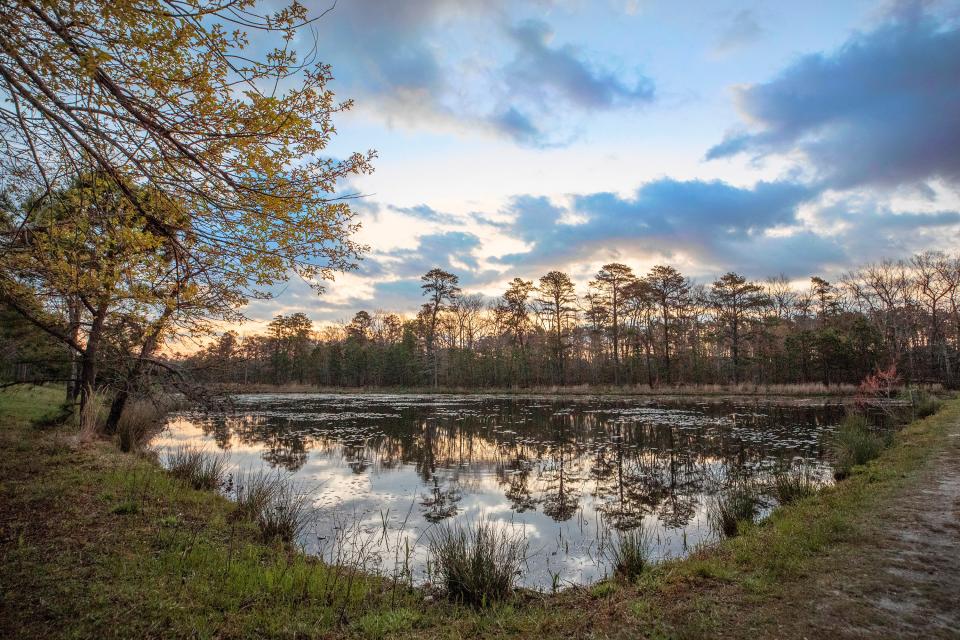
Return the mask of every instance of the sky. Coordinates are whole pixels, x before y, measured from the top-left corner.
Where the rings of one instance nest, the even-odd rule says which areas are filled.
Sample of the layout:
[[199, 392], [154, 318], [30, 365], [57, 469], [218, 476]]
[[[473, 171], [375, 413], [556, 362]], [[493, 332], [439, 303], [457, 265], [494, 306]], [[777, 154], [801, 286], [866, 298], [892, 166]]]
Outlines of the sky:
[[[954, 250], [960, 238], [960, 1], [826, 1], [786, 2], [627, 0], [341, 0], [301, 38], [304, 47], [316, 39], [320, 58], [332, 66], [336, 96], [355, 100], [353, 110], [336, 118], [337, 135], [328, 150], [333, 156], [376, 149], [375, 172], [340, 187], [365, 195], [353, 205], [362, 227], [356, 239], [370, 248], [356, 271], [336, 277], [319, 297], [297, 278], [276, 289], [272, 300], [251, 302], [241, 333], [256, 332], [277, 313], [305, 312], [318, 325], [350, 319], [356, 311], [382, 309], [413, 314], [421, 303], [420, 276], [435, 266], [458, 274], [464, 292], [498, 296], [514, 276], [534, 281], [552, 268], [567, 271], [581, 287], [606, 262], [624, 262], [642, 275], [654, 264], [669, 263], [700, 283], [732, 270], [756, 279], [782, 274], [799, 282], [814, 274], [834, 278], [857, 265], [931, 249]], [[328, 0], [305, 0], [314, 15], [331, 8]]]

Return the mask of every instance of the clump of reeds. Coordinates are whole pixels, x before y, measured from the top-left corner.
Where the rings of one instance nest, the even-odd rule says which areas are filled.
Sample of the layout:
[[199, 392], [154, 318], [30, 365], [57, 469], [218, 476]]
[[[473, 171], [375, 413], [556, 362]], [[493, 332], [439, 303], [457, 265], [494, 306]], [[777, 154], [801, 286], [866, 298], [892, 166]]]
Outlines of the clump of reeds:
[[105, 413], [102, 401], [102, 396], [99, 392], [93, 391], [88, 395], [84, 404], [79, 414], [80, 430], [79, 437], [81, 441], [91, 441], [100, 430], [105, 420]]
[[913, 406], [915, 418], [919, 419], [928, 417], [938, 412], [944, 403], [941, 400], [934, 396], [928, 393], [921, 393], [916, 399]]
[[260, 480], [255, 487], [248, 487], [246, 497], [247, 509], [256, 508], [256, 521], [265, 540], [280, 540], [291, 544], [299, 539], [308, 522], [310, 502], [308, 493], [300, 490], [295, 484], [277, 477], [272, 483], [265, 479]]
[[527, 543], [525, 539], [514, 534], [507, 525], [482, 520], [473, 525], [448, 524], [437, 528], [430, 537], [429, 548], [435, 562], [435, 569], [449, 597], [459, 602], [479, 606], [484, 606], [508, 598], [513, 590], [514, 576], [518, 574], [525, 558]]
[[120, 450], [125, 452], [141, 450], [162, 425], [165, 417], [169, 409], [158, 403], [145, 398], [139, 398], [128, 401], [125, 405], [117, 425]]
[[609, 558], [615, 574], [630, 580], [637, 578], [649, 565], [651, 551], [650, 536], [642, 526], [635, 529], [618, 533], [616, 542], [610, 547]]
[[855, 466], [862, 465], [879, 456], [886, 444], [886, 438], [872, 430], [866, 417], [860, 414], [853, 413], [846, 416], [833, 436], [830, 446], [835, 463], [834, 470], [834, 475], [837, 480], [847, 477]]
[[815, 475], [808, 465], [797, 465], [792, 467], [778, 470], [773, 475], [769, 484], [769, 492], [780, 505], [786, 505], [816, 493], [819, 483]]
[[212, 452], [190, 445], [181, 445], [169, 451], [166, 457], [166, 466], [171, 474], [185, 480], [196, 489], [212, 490], [221, 488], [225, 484], [228, 456], [222, 452]]
[[249, 470], [245, 471], [238, 471], [228, 482], [230, 496], [237, 506], [231, 516], [235, 519], [247, 519], [256, 521], [261, 513], [269, 504], [275, 492], [280, 481], [279, 474], [261, 470], [255, 471]]
[[757, 488], [752, 481], [741, 479], [737, 479], [732, 481], [720, 492], [714, 497], [709, 506], [708, 518], [716, 531], [726, 537], [734, 537], [739, 533], [741, 522], [752, 522], [760, 507], [760, 497]]

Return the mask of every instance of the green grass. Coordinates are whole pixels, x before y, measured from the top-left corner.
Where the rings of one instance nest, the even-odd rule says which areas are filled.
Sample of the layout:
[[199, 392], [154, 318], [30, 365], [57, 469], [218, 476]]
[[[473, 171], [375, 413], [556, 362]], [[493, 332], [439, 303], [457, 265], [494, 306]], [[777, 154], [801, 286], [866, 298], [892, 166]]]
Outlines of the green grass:
[[754, 482], [736, 479], [731, 482], [712, 498], [708, 508], [708, 515], [712, 526], [719, 534], [728, 538], [738, 535], [742, 528], [751, 524], [759, 508], [759, 494]]
[[770, 495], [776, 500], [779, 505], [787, 505], [804, 498], [814, 495], [819, 487], [819, 482], [808, 466], [804, 465], [796, 465], [789, 468], [777, 470], [772, 476], [767, 489]]
[[610, 560], [616, 574], [629, 580], [633, 580], [640, 576], [646, 568], [650, 565], [651, 549], [650, 537], [642, 526], [635, 529], [618, 533], [617, 537], [610, 550]]
[[587, 589], [567, 589], [555, 595], [537, 595], [521, 591], [486, 609], [464, 606], [397, 583], [329, 566], [299, 554], [283, 543], [264, 543], [255, 521], [234, 516], [236, 506], [216, 492], [195, 489], [145, 456], [121, 453], [113, 443], [100, 441], [78, 448], [73, 438], [77, 427], [37, 430], [30, 421], [54, 411], [64, 395], [59, 388], [0, 391], [0, 638], [283, 638], [306, 637], [406, 638], [705, 637], [776, 637], [777, 610], [785, 588], [796, 589], [838, 549], [855, 549], [865, 523], [895, 492], [912, 481], [931, 454], [945, 445], [947, 428], [960, 420], [960, 401], [949, 401], [938, 414], [907, 426], [876, 459], [852, 468], [847, 480], [779, 509], [760, 523], [744, 525], [739, 535], [685, 559], [656, 565], [643, 571], [635, 581], [612, 581]]
[[435, 563], [437, 574], [447, 596], [458, 602], [484, 607], [506, 599], [513, 593], [514, 579], [523, 564], [527, 543], [506, 525], [482, 520], [468, 525], [448, 524], [440, 526], [433, 531], [429, 543], [431, 555]]
[[832, 439], [831, 446], [834, 462], [834, 474], [837, 479], [846, 478], [856, 466], [865, 464], [869, 461], [878, 457], [888, 443], [888, 438], [870, 426], [865, 416], [858, 414], [849, 414], [844, 418]]

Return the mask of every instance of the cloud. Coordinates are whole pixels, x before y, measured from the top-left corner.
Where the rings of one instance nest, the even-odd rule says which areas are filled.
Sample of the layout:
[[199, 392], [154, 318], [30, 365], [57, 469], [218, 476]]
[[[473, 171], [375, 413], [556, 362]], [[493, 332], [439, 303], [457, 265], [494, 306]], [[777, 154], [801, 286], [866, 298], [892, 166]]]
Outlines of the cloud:
[[764, 32], [751, 9], [742, 9], [732, 16], [719, 33], [714, 44], [714, 51], [721, 54], [730, 52], [753, 43], [760, 39]]
[[[646, 76], [634, 71], [628, 80], [591, 62], [584, 50], [571, 44], [553, 46], [551, 28], [542, 21], [511, 22], [507, 0], [448, 2], [444, 0], [343, 0], [317, 25], [320, 57], [331, 63], [339, 91], [357, 99], [357, 108], [381, 116], [389, 122], [435, 127], [450, 126], [491, 132], [530, 148], [569, 145], [578, 118], [589, 113], [647, 104], [654, 99], [654, 82]], [[327, 7], [315, 6], [315, 13]]]
[[946, 24], [916, 8], [912, 11], [898, 10], [873, 31], [853, 36], [835, 52], [805, 55], [786, 67], [773, 80], [736, 89], [735, 96], [739, 109], [750, 125], [749, 129], [730, 133], [706, 153], [709, 160], [745, 153], [760, 157], [798, 153], [806, 158], [817, 180], [831, 188], [920, 186], [926, 180], [938, 179], [960, 186], [960, 39], [957, 24]]
[[[512, 254], [503, 258], [510, 264], [533, 263], [545, 267], [577, 260], [584, 260], [615, 247], [649, 253], [680, 251], [694, 251], [716, 259], [720, 244], [759, 236], [768, 230], [797, 223], [797, 207], [817, 196], [816, 192], [802, 184], [790, 182], [759, 182], [752, 188], [740, 188], [721, 181], [679, 180], [665, 178], [642, 184], [632, 197], [623, 198], [614, 193], [602, 192], [571, 196], [569, 209], [557, 205], [545, 198], [522, 196], [513, 199], [508, 208], [515, 216], [511, 232], [533, 245], [529, 252]], [[584, 221], [576, 223], [565, 222], [572, 219]]]
[[604, 109], [648, 103], [654, 99], [654, 82], [640, 73], [632, 83], [627, 83], [614, 73], [598, 69], [588, 63], [582, 52], [573, 46], [550, 47], [553, 35], [548, 25], [541, 21], [526, 21], [511, 28], [509, 34], [518, 47], [517, 57], [506, 68], [512, 90], [532, 97], [536, 101], [544, 103], [553, 102], [559, 99], [568, 104], [585, 110]]

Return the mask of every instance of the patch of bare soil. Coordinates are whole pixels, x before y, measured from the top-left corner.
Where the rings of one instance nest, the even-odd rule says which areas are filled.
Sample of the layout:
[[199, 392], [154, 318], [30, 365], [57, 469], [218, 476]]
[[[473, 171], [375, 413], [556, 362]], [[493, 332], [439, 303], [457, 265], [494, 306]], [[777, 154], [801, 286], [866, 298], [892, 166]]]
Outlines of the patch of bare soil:
[[862, 542], [831, 559], [832, 565], [817, 578], [815, 589], [804, 589], [813, 596], [798, 600], [784, 635], [801, 638], [960, 638], [960, 425], [954, 425], [949, 436], [949, 445], [931, 460], [921, 479], [892, 500], [869, 525]]

